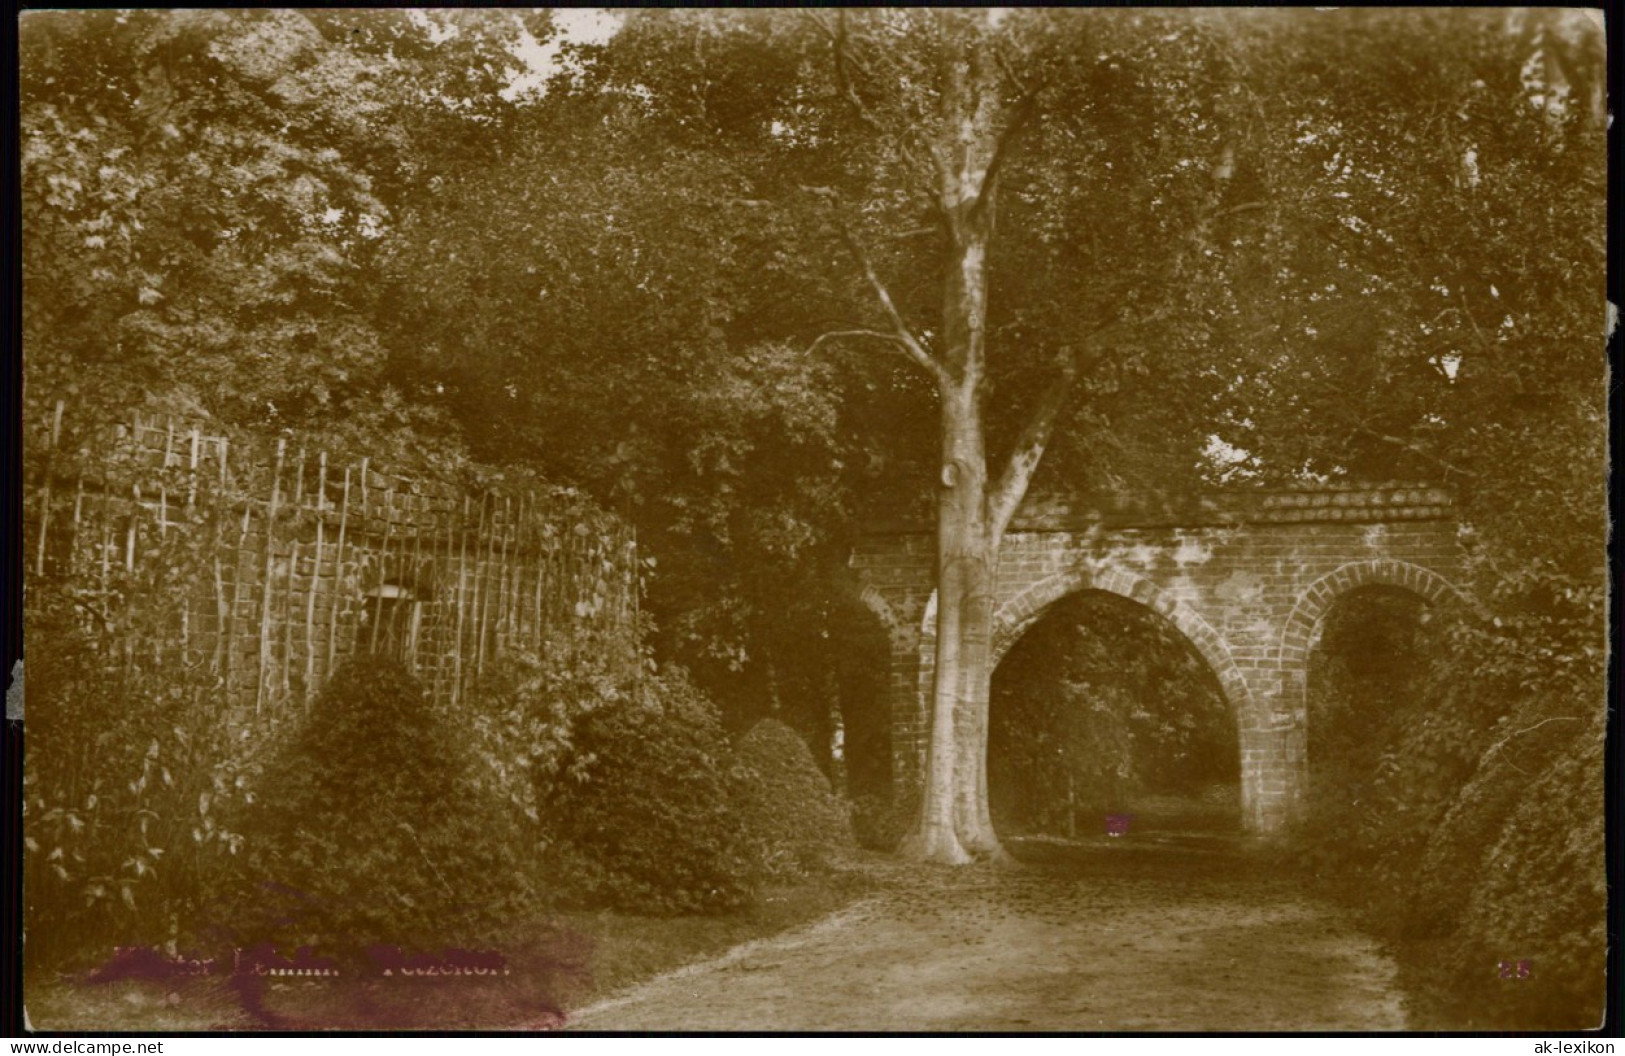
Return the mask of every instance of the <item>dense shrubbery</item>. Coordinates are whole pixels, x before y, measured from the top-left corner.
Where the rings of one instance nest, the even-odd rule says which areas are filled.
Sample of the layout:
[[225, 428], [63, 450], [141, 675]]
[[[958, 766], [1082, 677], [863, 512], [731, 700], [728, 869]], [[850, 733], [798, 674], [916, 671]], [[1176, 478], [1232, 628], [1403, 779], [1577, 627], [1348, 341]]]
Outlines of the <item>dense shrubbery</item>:
[[[1464, 900], [1458, 929], [1428, 954], [1444, 991], [1456, 980], [1476, 977], [1483, 984], [1471, 989], [1494, 1000], [1463, 1006], [1477, 1027], [1489, 1029], [1519, 1025], [1572, 1029], [1601, 1025], [1607, 948], [1604, 914], [1606, 895], [1601, 855], [1605, 835], [1602, 793], [1604, 730], [1600, 720], [1553, 738], [1551, 762], [1526, 777], [1505, 770], [1465, 787], [1460, 801], [1468, 806], [1495, 781], [1514, 792], [1515, 803], [1501, 824], [1478, 826], [1479, 835], [1491, 837], [1477, 856], [1483, 865], [1471, 885], [1443, 886], [1445, 869], [1423, 880], [1423, 890], [1451, 891]], [[1516, 964], [1527, 960], [1528, 978], [1519, 978]], [[1511, 965], [1511, 978], [1502, 979], [1502, 963]]]
[[670, 670], [658, 678], [650, 677], [577, 716], [569, 748], [555, 769], [538, 775], [539, 816], [548, 841], [543, 866], [557, 896], [581, 904], [605, 904], [642, 912], [723, 911], [746, 903], [755, 866], [729, 796], [733, 760], [715, 709], [678, 670]]
[[38, 643], [30, 656], [30, 690], [42, 703], [30, 720], [38, 751], [27, 775], [29, 952], [32, 965], [90, 964], [119, 944], [211, 949], [271, 942], [284, 951], [307, 945], [350, 956], [377, 942], [410, 947], [484, 941], [498, 928], [561, 904], [612, 906], [636, 912], [715, 912], [740, 907], [758, 882], [802, 876], [831, 847], [851, 840], [844, 809], [798, 736], [780, 724], [765, 724], [731, 747], [714, 708], [678, 670], [660, 673], [639, 657], [632, 628], [543, 656], [512, 654], [496, 665], [453, 722], [434, 709], [405, 667], [381, 657], [356, 657], [333, 677], [306, 714], [271, 735], [244, 715], [218, 714], [219, 686], [205, 664], [140, 665], [78, 627], [83, 618], [69, 606], [55, 618], [42, 590], [31, 613]]
[[256, 743], [241, 737], [241, 718], [224, 712], [213, 675], [175, 649], [165, 649], [161, 657], [125, 650], [118, 638], [86, 629], [102, 616], [123, 622], [140, 616], [115, 608], [118, 592], [167, 590], [167, 579], [185, 564], [178, 556], [153, 583], [112, 583], [113, 595], [99, 596], [51, 582], [31, 582], [28, 613], [28, 763], [24, 776], [24, 842], [25, 948], [31, 968], [103, 961], [115, 945], [166, 943], [193, 916], [209, 883], [243, 847], [243, 836], [221, 820], [226, 808], [240, 799], [256, 767]]
[[823, 863], [832, 850], [852, 844], [852, 828], [844, 804], [832, 793], [828, 779], [818, 768], [805, 742], [791, 728], [775, 720], [761, 720], [738, 742], [735, 798], [741, 824], [754, 848], [760, 875], [767, 879], [800, 878]]
[[[1586, 613], [1549, 608], [1537, 627], [1460, 612], [1421, 627], [1416, 643], [1417, 675], [1404, 695], [1386, 698], [1381, 687], [1363, 679], [1370, 713], [1323, 736], [1315, 761], [1315, 811], [1297, 849], [1300, 862], [1361, 911], [1368, 927], [1394, 944], [1428, 1010], [1421, 1024], [1487, 1029], [1576, 1029], [1597, 1024], [1601, 1015], [1605, 958], [1602, 784], [1604, 723], [1600, 650], [1585, 641]], [[1362, 679], [1313, 686], [1318, 697], [1360, 695]]]
[[881, 794], [867, 794], [854, 797], [851, 806], [852, 827], [855, 840], [862, 847], [887, 853], [894, 852], [917, 820], [919, 808], [917, 795], [900, 797]]
[[490, 666], [477, 691], [467, 698], [462, 711], [475, 753], [485, 765], [479, 780], [488, 784], [541, 834], [537, 786], [566, 772], [578, 780], [585, 779], [584, 765], [592, 759], [574, 751], [574, 738], [580, 718], [599, 708], [613, 705], [626, 699], [645, 660], [640, 655], [635, 626], [599, 628], [574, 635], [569, 646], [538, 653], [518, 649], [502, 656]]
[[432, 708], [421, 687], [403, 666], [381, 657], [363, 657], [342, 667], [312, 706], [311, 714], [282, 746], [258, 787], [258, 800], [241, 815], [246, 849], [221, 936], [239, 944], [268, 941], [291, 946], [313, 942], [350, 953], [374, 943], [433, 945], [476, 938], [527, 909], [531, 894], [528, 842], [516, 811], [478, 780], [481, 767], [463, 736]]

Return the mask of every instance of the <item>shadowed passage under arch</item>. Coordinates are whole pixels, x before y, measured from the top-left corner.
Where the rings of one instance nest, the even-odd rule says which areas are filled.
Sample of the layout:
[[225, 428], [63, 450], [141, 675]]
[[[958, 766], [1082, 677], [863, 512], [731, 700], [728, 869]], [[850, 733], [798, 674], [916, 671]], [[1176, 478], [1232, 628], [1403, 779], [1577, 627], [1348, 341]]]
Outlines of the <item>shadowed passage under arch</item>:
[[1234, 831], [1240, 825], [1239, 717], [1211, 665], [1181, 628], [1150, 607], [1117, 593], [1088, 589], [1070, 593], [1046, 606], [1006, 651], [991, 680], [987, 783], [993, 821], [1001, 836], [1038, 835], [1101, 839], [1112, 826], [1107, 818], [1140, 832]]

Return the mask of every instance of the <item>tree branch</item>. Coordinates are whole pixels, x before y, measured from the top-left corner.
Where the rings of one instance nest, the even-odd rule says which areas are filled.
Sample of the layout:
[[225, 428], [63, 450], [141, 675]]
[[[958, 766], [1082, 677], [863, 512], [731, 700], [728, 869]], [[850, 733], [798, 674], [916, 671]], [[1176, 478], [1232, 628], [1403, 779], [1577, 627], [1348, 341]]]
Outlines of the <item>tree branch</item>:
[[[805, 13], [830, 39], [834, 60], [836, 87], [861, 121], [880, 137], [891, 142], [910, 166], [934, 172], [938, 179], [939, 188], [946, 188], [946, 167], [928, 143], [925, 148], [929, 165], [909, 138], [910, 132], [898, 133], [887, 129], [858, 94], [848, 71], [849, 66], [872, 80], [873, 74], [851, 53], [844, 9], [837, 9], [834, 28], [810, 10]], [[939, 208], [944, 206], [939, 192]]]
[[863, 122], [883, 136], [887, 134], [870, 109], [857, 93], [847, 71], [848, 65], [859, 65], [849, 52], [844, 8], [836, 12], [836, 27], [832, 29], [809, 11], [808, 16], [830, 36], [835, 69], [835, 76], [837, 88]]
[[1066, 357], [1059, 381], [1048, 388], [1028, 419], [989, 498], [989, 522], [993, 548], [997, 548], [1014, 513], [1022, 500], [1049, 441], [1060, 412], [1074, 385], [1077, 373], [1077, 358], [1074, 352]]
[[844, 240], [860, 267], [892, 326], [891, 338], [900, 346], [908, 356], [929, 373], [944, 388], [951, 386], [953, 381], [946, 367], [932, 355], [917, 339], [897, 309], [887, 289], [878, 276], [868, 256], [846, 225], [842, 222], [841, 229]]
[[806, 354], [810, 356], [827, 342], [849, 338], [866, 338], [885, 342], [900, 350], [904, 347], [897, 335], [881, 331], [868, 329], [848, 329], [825, 332], [815, 339], [806, 350]]
[[977, 197], [970, 210], [970, 215], [974, 217], [984, 211], [993, 196], [999, 175], [1006, 161], [1012, 144], [1036, 109], [1036, 90], [1024, 93], [1014, 106], [1011, 118], [997, 140], [991, 159], [984, 173]]
[[1367, 423], [1363, 418], [1342, 406], [1340, 401], [1346, 397], [1344, 393], [1328, 385], [1318, 385], [1319, 392], [1325, 396], [1339, 418], [1348, 425], [1374, 439], [1403, 449], [1452, 473], [1471, 479], [1477, 478], [1478, 474], [1454, 464], [1437, 455], [1402, 438], [1385, 433]]
[[[1531, 732], [1552, 722], [1563, 721], [1585, 721], [1579, 717], [1569, 716], [1554, 716], [1543, 720], [1527, 728], [1515, 731], [1495, 743], [1482, 753], [1479, 758], [1481, 763], [1487, 760], [1515, 738]], [[1504, 757], [1501, 761], [1506, 763], [1523, 772], [1528, 773]]]
[[1478, 474], [1458, 466], [1402, 438], [1386, 434], [1367, 424], [1351, 412], [1343, 411], [1342, 415], [1346, 421], [1360, 431], [1373, 438], [1408, 451], [1439, 466], [1449, 472], [1468, 478], [1476, 478]]
[[1265, 208], [1267, 203], [1260, 201], [1253, 201], [1234, 206], [1216, 213], [1207, 218], [1209, 222], [1215, 222], [1236, 215]]
[[1009, 61], [1005, 53], [1002, 40], [994, 43], [993, 52], [995, 60], [1004, 74], [1016, 88], [1019, 96], [1029, 98], [1036, 95], [1037, 89], [1029, 87]]

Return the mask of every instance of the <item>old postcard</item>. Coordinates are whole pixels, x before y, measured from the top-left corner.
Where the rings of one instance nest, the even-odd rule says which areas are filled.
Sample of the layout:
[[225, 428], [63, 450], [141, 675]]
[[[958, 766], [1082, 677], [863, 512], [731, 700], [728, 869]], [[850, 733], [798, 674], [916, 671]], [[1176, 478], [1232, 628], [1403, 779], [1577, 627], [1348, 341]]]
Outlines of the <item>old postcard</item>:
[[1606, 52], [1600, 14], [1582, 9], [885, 8], [536, 10], [473, 8], [26, 10], [20, 29], [27, 708], [6, 699], [28, 748], [23, 784], [24, 997], [33, 1031], [312, 1033], [331, 1031], [1326, 1033], [1593, 1031], [1606, 1016], [1604, 806], [1607, 640]]

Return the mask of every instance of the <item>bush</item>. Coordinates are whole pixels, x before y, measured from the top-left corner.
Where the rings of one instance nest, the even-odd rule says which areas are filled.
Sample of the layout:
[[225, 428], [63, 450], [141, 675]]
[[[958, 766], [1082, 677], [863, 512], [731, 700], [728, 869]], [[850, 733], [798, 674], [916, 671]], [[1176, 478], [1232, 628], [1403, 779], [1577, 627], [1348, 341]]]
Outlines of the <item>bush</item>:
[[642, 663], [631, 628], [615, 628], [596, 633], [578, 633], [571, 649], [536, 652], [521, 650], [508, 651], [489, 666], [476, 691], [465, 698], [458, 724], [466, 729], [474, 753], [485, 764], [481, 778], [539, 833], [538, 785], [580, 761], [572, 749], [576, 728], [581, 717], [630, 693], [631, 670]]
[[918, 817], [918, 795], [911, 795], [900, 801], [892, 796], [865, 795], [854, 798], [851, 810], [853, 834], [859, 846], [887, 853], [894, 852]]
[[796, 879], [821, 866], [831, 850], [853, 844], [852, 828], [842, 801], [832, 793], [828, 780], [818, 768], [805, 742], [788, 725], [769, 719], [757, 723], [737, 744], [739, 771], [735, 791], [741, 822], [755, 850], [763, 879]]
[[1333, 753], [1334, 759], [1369, 758], [1369, 765], [1339, 771], [1330, 789], [1359, 787], [1359, 804], [1321, 795], [1298, 848], [1329, 891], [1361, 910], [1364, 925], [1394, 944], [1417, 996], [1421, 1027], [1482, 1030], [1587, 1029], [1601, 1019], [1606, 950], [1601, 779], [1604, 764], [1600, 650], [1584, 636], [1588, 618], [1582, 613], [1518, 623], [1516, 617], [1433, 620], [1418, 653], [1429, 661], [1424, 675], [1378, 724], [1368, 724], [1361, 753]]
[[243, 838], [221, 821], [221, 807], [241, 796], [253, 767], [252, 745], [240, 736], [243, 726], [220, 704], [217, 684], [205, 665], [183, 663], [176, 649], [157, 661], [148, 653], [127, 654], [112, 635], [87, 629], [74, 594], [47, 583], [30, 585], [27, 675], [29, 759], [23, 778], [25, 950], [30, 971], [106, 961], [115, 945], [162, 944], [196, 911], [203, 887], [231, 864]]
[[538, 796], [542, 825], [548, 839], [544, 868], [556, 895], [578, 904], [603, 905], [647, 913], [719, 912], [747, 903], [755, 867], [729, 797], [732, 758], [716, 710], [680, 672], [645, 680], [630, 693], [617, 693], [578, 717], [567, 756], [555, 772], [539, 775]]
[[534, 889], [527, 877], [525, 840], [512, 808], [481, 782], [480, 764], [458, 733], [432, 709], [421, 687], [400, 663], [372, 656], [354, 659], [337, 672], [276, 758], [241, 821], [247, 852], [224, 932], [237, 945], [270, 941], [281, 947], [308, 944], [350, 955], [375, 942], [424, 947], [482, 939], [532, 900]]
[[[1599, 715], [1593, 723], [1532, 729], [1526, 740], [1554, 731], [1544, 746], [1520, 749], [1519, 763], [1506, 766], [1496, 753], [1464, 788], [1420, 862], [1413, 920], [1432, 910], [1444, 922], [1425, 934], [1413, 926], [1404, 935], [1431, 991], [1447, 996], [1437, 1003], [1465, 1030], [1593, 1029], [1601, 1020], [1604, 996], [1606, 879], [1603, 864], [1603, 724]], [[1520, 961], [1527, 962], [1527, 975], [1507, 972]]]

